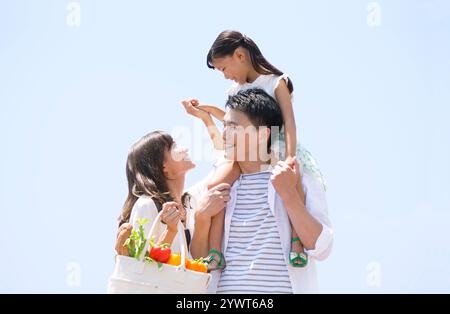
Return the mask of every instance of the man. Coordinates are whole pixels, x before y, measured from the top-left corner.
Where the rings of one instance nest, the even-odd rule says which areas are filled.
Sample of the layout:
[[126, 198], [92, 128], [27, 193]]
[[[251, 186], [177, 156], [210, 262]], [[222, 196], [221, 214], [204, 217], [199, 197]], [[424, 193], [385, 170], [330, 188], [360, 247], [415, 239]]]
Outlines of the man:
[[[228, 109], [224, 119], [224, 128], [223, 137], [226, 149], [225, 154], [227, 158], [238, 162], [242, 172], [240, 179], [233, 186], [230, 193], [231, 199], [226, 208], [225, 229], [222, 243], [227, 267], [222, 271], [213, 272], [214, 279], [210, 286], [210, 291], [220, 293], [309, 293], [318, 292], [318, 286], [315, 261], [327, 258], [330, 253], [333, 239], [331, 226], [328, 216], [325, 192], [320, 182], [306, 173], [300, 176], [297, 160], [281, 161], [272, 167], [264, 154], [256, 153], [271, 147], [271, 131], [282, 127], [282, 117], [280, 109], [275, 100], [261, 90], [253, 90], [242, 91], [235, 96], [230, 97], [226, 105]], [[209, 209], [202, 210], [206, 206], [199, 206], [196, 215], [194, 237], [191, 247], [193, 257], [205, 256], [208, 251], [208, 240], [211, 218], [216, 212]], [[309, 256], [309, 265], [304, 268], [293, 268], [289, 262], [289, 254], [291, 246], [291, 232], [290, 221], [301, 239]], [[305, 207], [296, 188], [296, 184], [301, 178], [306, 200]]]

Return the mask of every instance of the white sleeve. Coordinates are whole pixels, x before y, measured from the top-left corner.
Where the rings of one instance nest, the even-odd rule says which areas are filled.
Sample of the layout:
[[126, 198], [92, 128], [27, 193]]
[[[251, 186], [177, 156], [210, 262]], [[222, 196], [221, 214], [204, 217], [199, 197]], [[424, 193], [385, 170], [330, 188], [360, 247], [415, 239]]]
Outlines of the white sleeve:
[[190, 197], [190, 205], [192, 209], [192, 213], [194, 214], [194, 213], [197, 208], [198, 203], [200, 199], [205, 192], [207, 192], [208, 178], [209, 180], [210, 175], [209, 175], [203, 179], [199, 182], [195, 184], [195, 185], [189, 188], [187, 192], [189, 193]]
[[318, 260], [323, 260], [327, 258], [331, 252], [333, 241], [333, 232], [330, 220], [328, 214], [328, 209], [325, 192], [319, 181], [312, 176], [306, 173], [304, 173], [302, 177], [302, 183], [305, 190], [306, 202], [305, 206], [312, 216], [322, 224], [323, 228], [316, 242], [315, 248], [312, 250], [306, 250], [309, 256]]
[[158, 214], [158, 211], [156, 205], [153, 200], [149, 197], [141, 197], [135, 204], [132, 210], [130, 217], [130, 223], [132, 224], [133, 228], [137, 230], [139, 226], [138, 219], [144, 218], [150, 221], [144, 225], [144, 230], [146, 238], [147, 237], [152, 225], [153, 225], [154, 221]]
[[236, 95], [239, 90], [239, 84], [237, 83], [233, 83], [233, 85], [227, 90], [227, 94], [228, 96], [232, 96]]
[[289, 78], [287, 74], [283, 74], [283, 75], [276, 77], [275, 78], [273, 93], [275, 96], [275, 91], [278, 87], [281, 81], [281, 80], [285, 80], [286, 84], [288, 84], [289, 80]]

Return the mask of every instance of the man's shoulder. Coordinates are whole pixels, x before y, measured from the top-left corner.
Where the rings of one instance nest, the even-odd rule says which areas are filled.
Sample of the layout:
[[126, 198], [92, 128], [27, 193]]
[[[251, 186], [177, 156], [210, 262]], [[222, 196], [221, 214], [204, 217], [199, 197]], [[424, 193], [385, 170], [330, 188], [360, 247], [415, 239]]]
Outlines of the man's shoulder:
[[325, 194], [326, 190], [325, 189], [324, 183], [322, 182], [321, 178], [314, 174], [307, 171], [305, 171], [302, 175], [302, 184], [305, 194], [308, 190], [310, 191], [312, 190], [318, 193], [321, 193]]

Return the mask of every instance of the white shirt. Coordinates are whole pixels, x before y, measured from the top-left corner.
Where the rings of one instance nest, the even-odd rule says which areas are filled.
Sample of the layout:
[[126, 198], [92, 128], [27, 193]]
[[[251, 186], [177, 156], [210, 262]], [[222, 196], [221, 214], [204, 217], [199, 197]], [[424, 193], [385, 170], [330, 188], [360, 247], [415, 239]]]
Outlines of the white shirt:
[[283, 255], [281, 241], [276, 220], [270, 209], [268, 198], [268, 184], [271, 174], [271, 170], [249, 174], [241, 174], [239, 178], [240, 188], [237, 194], [236, 206], [231, 220], [230, 233], [227, 249], [224, 253], [226, 261], [226, 268], [222, 271], [218, 287], [217, 293], [236, 294], [280, 294], [287, 294], [292, 293], [292, 289], [288, 271]]
[[[139, 225], [138, 223], [138, 219], [144, 218], [149, 220], [149, 222], [143, 226], [146, 238], [148, 238], [149, 233], [154, 222], [158, 214], [158, 211], [155, 203], [150, 196], [141, 196], [136, 202], [131, 212], [130, 218], [130, 222], [134, 229], [138, 230]], [[186, 210], [186, 227], [192, 235], [194, 229], [193, 210]], [[156, 241], [161, 237], [162, 233], [166, 230], [167, 226], [158, 221], [159, 227], [159, 231], [154, 234]], [[174, 252], [180, 252], [179, 240], [176, 236], [171, 246]]]
[[[296, 268], [289, 264], [289, 255], [291, 247], [291, 228], [289, 218], [286, 209], [282, 200], [269, 180], [268, 185], [268, 197], [270, 209], [275, 217], [282, 245], [283, 257], [287, 266], [293, 293], [319, 293], [317, 272], [316, 271], [316, 261], [320, 261], [326, 259], [331, 252], [333, 240], [333, 233], [330, 220], [329, 219], [325, 192], [320, 182], [310, 175], [305, 173], [302, 177], [302, 184], [305, 192], [306, 202], [306, 208], [313, 217], [322, 224], [323, 228], [321, 233], [316, 242], [314, 250], [305, 250], [309, 257], [308, 265], [303, 268]], [[224, 235], [222, 243], [223, 247], [221, 252], [226, 252], [228, 246], [230, 235], [230, 227], [239, 188], [239, 180], [231, 187], [231, 199], [226, 208]], [[219, 280], [221, 275], [221, 271], [214, 271], [212, 281], [208, 289], [210, 293], [216, 293]]]

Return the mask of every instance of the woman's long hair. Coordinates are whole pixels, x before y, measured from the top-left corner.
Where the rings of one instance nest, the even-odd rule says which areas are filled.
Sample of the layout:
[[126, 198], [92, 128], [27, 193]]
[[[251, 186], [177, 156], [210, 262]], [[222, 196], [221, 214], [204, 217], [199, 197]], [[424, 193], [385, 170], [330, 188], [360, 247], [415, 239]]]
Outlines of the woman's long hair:
[[[284, 73], [267, 61], [254, 41], [248, 37], [237, 31], [226, 30], [220, 33], [214, 42], [207, 55], [207, 66], [214, 70], [213, 61], [216, 58], [220, 58], [232, 55], [238, 47], [242, 47], [248, 50], [253, 68], [260, 74], [266, 75], [270, 74], [281, 75]], [[294, 90], [292, 82], [289, 78], [287, 86], [291, 94]]]
[[[129, 221], [132, 209], [139, 197], [146, 195], [152, 198], [159, 212], [162, 208], [162, 204], [174, 200], [169, 191], [165, 175], [163, 169], [165, 154], [171, 150], [174, 140], [169, 134], [162, 131], [155, 131], [146, 135], [133, 145], [129, 152], [126, 165], [126, 172], [128, 183], [128, 195], [123, 206], [122, 212], [118, 219], [119, 221], [119, 226], [124, 223]], [[183, 203], [187, 202], [188, 196], [186, 193], [183, 197]]]

